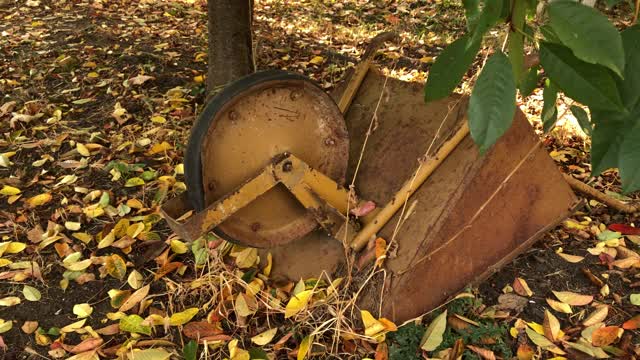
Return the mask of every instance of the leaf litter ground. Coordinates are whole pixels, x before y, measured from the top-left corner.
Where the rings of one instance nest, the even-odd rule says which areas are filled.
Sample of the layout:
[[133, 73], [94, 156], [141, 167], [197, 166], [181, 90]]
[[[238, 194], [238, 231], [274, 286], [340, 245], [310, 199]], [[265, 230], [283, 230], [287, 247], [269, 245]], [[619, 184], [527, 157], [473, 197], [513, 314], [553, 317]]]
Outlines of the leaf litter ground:
[[[190, 126], [203, 105], [206, 67], [206, 16], [204, 4], [178, 1], [9, 1], [0, 1], [0, 36], [0, 115], [2, 135], [0, 142], [0, 220], [0, 350], [6, 358], [48, 357], [86, 359], [98, 357], [166, 358], [172, 354], [192, 359], [195, 347], [202, 356], [231, 359], [305, 357], [420, 359], [427, 349], [431, 357], [500, 358], [591, 358], [607, 355], [615, 359], [637, 355], [637, 301], [632, 295], [640, 283], [635, 260], [638, 238], [605, 230], [612, 224], [637, 224], [637, 217], [620, 215], [588, 199], [583, 211], [544, 236], [539, 244], [478, 286], [446, 305], [447, 317], [439, 309], [421, 320], [401, 327], [356, 309], [350, 296], [355, 279], [333, 279], [326, 276], [297, 283], [275, 284], [269, 280], [269, 266], [258, 266], [257, 253], [210, 238], [186, 245], [173, 235], [156, 214], [158, 204], [184, 189], [181, 162]], [[440, 1], [346, 2], [258, 1], [255, 16], [256, 61], [259, 69], [276, 68], [304, 72], [330, 91], [349, 67], [356, 63], [367, 40], [379, 31], [394, 29], [401, 34], [403, 44], [386, 46], [376, 60], [388, 74], [406, 80], [423, 81], [432, 59], [464, 30], [461, 4]], [[559, 117], [567, 123], [543, 138], [551, 155], [564, 171], [616, 197], [620, 192], [618, 175], [612, 171], [590, 180], [586, 140], [576, 136], [569, 115]], [[534, 122], [540, 117], [541, 91], [520, 104]], [[568, 305], [581, 296], [594, 297], [587, 305]], [[558, 299], [552, 291], [571, 291], [569, 298]], [[567, 106], [561, 98], [559, 113]]]

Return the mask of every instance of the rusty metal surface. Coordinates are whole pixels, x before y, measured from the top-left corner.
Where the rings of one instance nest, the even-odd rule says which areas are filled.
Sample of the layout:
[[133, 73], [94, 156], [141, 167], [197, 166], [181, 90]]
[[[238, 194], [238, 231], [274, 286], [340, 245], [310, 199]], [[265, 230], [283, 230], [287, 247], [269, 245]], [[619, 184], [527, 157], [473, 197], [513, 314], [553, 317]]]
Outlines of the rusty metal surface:
[[[236, 96], [216, 112], [211, 120], [201, 149], [202, 173], [206, 204], [210, 204], [232, 191], [245, 181], [254, 176], [276, 155], [285, 152], [292, 152], [315, 168], [341, 183], [346, 171], [348, 152], [348, 136], [342, 115], [328, 95], [308, 80], [270, 78], [246, 88], [240, 96]], [[227, 237], [240, 242], [262, 247], [285, 243], [298, 238], [312, 231], [317, 225], [312, 215], [299, 204], [290, 192], [280, 186], [276, 186], [220, 224], [217, 229]]]

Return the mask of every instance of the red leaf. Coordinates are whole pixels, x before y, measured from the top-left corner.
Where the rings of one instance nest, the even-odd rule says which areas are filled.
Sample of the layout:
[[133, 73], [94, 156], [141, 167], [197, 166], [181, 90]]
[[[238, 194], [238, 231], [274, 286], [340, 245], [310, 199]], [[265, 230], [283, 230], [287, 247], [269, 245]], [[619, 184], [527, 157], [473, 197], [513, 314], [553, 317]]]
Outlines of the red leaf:
[[185, 325], [183, 331], [184, 335], [189, 338], [194, 339], [202, 338], [221, 334], [224, 332], [214, 325], [205, 321], [198, 322], [191, 322]]
[[640, 315], [637, 315], [623, 323], [622, 328], [626, 330], [634, 330], [640, 328]]
[[611, 224], [607, 227], [612, 231], [619, 232], [623, 235], [640, 235], [640, 228], [633, 227], [629, 225], [623, 224]]

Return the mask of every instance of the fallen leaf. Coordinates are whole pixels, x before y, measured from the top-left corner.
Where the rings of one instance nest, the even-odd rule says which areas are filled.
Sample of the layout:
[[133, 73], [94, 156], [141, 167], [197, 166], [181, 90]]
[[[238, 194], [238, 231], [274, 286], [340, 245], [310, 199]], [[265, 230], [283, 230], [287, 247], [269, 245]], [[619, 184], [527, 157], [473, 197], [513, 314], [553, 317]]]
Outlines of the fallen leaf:
[[634, 330], [640, 328], [640, 315], [637, 315], [623, 323], [622, 328], [626, 330]]
[[304, 290], [296, 295], [292, 296], [285, 308], [285, 318], [291, 317], [297, 314], [303, 310], [308, 304], [313, 292], [312, 290]]
[[310, 336], [307, 336], [301, 341], [300, 346], [298, 350], [297, 356], [297, 360], [304, 360], [309, 352], [313, 343], [313, 335], [308, 335]]
[[154, 79], [154, 77], [146, 75], [138, 75], [134, 77], [133, 77], [128, 80], [129, 84], [136, 85], [141, 85], [145, 83], [147, 81]]
[[365, 310], [361, 310], [361, 316], [364, 327], [364, 332], [365, 336], [373, 337], [381, 332], [385, 330], [385, 326], [371, 315], [369, 311]]
[[125, 183], [125, 187], [132, 187], [141, 186], [145, 184], [145, 181], [142, 179], [138, 177], [131, 177], [133, 178], [129, 178]]
[[22, 331], [26, 334], [31, 334], [37, 330], [39, 323], [36, 321], [25, 321], [25, 322], [21, 328]]
[[514, 280], [513, 285], [512, 284], [514, 290], [517, 294], [523, 296], [530, 297], [534, 294], [533, 293], [530, 289], [527, 283], [524, 279], [518, 277]]
[[175, 313], [171, 315], [170, 320], [170, 325], [174, 326], [178, 326], [183, 325], [187, 323], [199, 312], [199, 308], [190, 308], [181, 312]]
[[103, 344], [103, 340], [100, 338], [95, 338], [91, 337], [93, 338], [88, 338], [83, 341], [79, 344], [70, 349], [69, 352], [76, 354], [77, 354], [92, 350], [98, 347]]
[[147, 335], [151, 335], [151, 327], [146, 325], [142, 325], [144, 319], [138, 315], [134, 314], [130, 315], [121, 318], [119, 324], [120, 330], [135, 333], [143, 334]]
[[583, 321], [583, 325], [588, 327], [597, 323], [602, 322], [605, 320], [608, 314], [608, 309], [609, 309], [607, 305], [600, 305], [595, 307], [597, 308]]
[[8, 307], [17, 305], [21, 303], [21, 301], [19, 297], [13, 296], [7, 296], [9, 297], [0, 298], [0, 306]]
[[566, 353], [542, 335], [539, 334], [530, 328], [526, 328], [526, 333], [530, 340], [536, 345], [543, 349], [559, 355], [563, 355]]
[[558, 320], [552, 313], [547, 310], [545, 310], [543, 326], [544, 330], [544, 334], [550, 341], [555, 342], [558, 338], [561, 329], [560, 324]]
[[476, 346], [471, 345], [467, 345], [467, 349], [468, 348], [477, 354], [483, 359], [488, 360], [495, 360], [496, 358], [494, 353], [490, 350]]
[[127, 299], [120, 307], [117, 311], [125, 312], [131, 309], [136, 305], [142, 301], [148, 294], [150, 289], [150, 284], [147, 285], [137, 290], [129, 297]]
[[277, 332], [277, 328], [273, 328], [268, 330], [267, 330], [251, 338], [251, 341], [255, 344], [259, 346], [263, 346], [271, 342], [276, 334]]
[[583, 256], [572, 255], [564, 253], [556, 253], [566, 261], [572, 263], [577, 263], [585, 259], [584, 258]]
[[626, 235], [640, 235], [640, 228], [633, 227], [629, 225], [623, 224], [610, 224], [608, 227], [610, 231], [621, 233], [619, 234]]
[[105, 257], [105, 267], [108, 274], [113, 277], [117, 279], [122, 280], [126, 274], [126, 264], [122, 257], [116, 254], [114, 254]]
[[630, 300], [631, 304], [638, 306], [640, 306], [640, 294], [631, 294], [630, 296]]
[[552, 291], [558, 300], [564, 303], [575, 306], [581, 306], [590, 304], [593, 300], [593, 296], [589, 295], [585, 295], [579, 294], [573, 292], [565, 291]]
[[170, 358], [171, 355], [172, 354], [161, 348], [150, 348], [148, 349], [133, 349], [127, 352], [127, 360], [166, 360]]
[[220, 328], [213, 324], [206, 321], [198, 321], [196, 322], [190, 322], [185, 325], [183, 330], [183, 334], [187, 337], [193, 339], [197, 339], [222, 334], [223, 332]]
[[10, 331], [12, 329], [13, 325], [12, 321], [5, 321], [4, 319], [0, 319], [0, 334]]
[[127, 279], [127, 283], [134, 289], [136, 290], [141, 288], [143, 284], [143, 276], [138, 271], [134, 269], [129, 275]]
[[88, 149], [85, 145], [81, 143], [77, 143], [76, 145], [76, 149], [79, 154], [83, 156], [87, 157], [91, 155], [89, 150]]
[[621, 334], [623, 330], [616, 326], [606, 326], [595, 330], [592, 335], [591, 343], [594, 346], [600, 347], [609, 345], [613, 343]]
[[21, 193], [21, 190], [17, 188], [8, 185], [4, 185], [2, 189], [0, 189], [0, 193], [1, 195], [10, 196], [16, 195]]
[[570, 314], [573, 313], [571, 308], [569, 304], [568, 304], [551, 299], [547, 298], [546, 301], [553, 309], [559, 312]]
[[436, 349], [442, 343], [447, 321], [447, 310], [436, 317], [430, 324], [427, 328], [421, 340], [420, 345], [421, 349], [427, 351], [432, 351]]
[[52, 195], [49, 193], [43, 193], [30, 198], [26, 200], [27, 204], [32, 208], [44, 205], [52, 200]]
[[39, 301], [41, 298], [41, 294], [39, 290], [31, 286], [27, 285], [25, 285], [22, 292], [26, 300], [34, 302], [35, 301]]
[[79, 318], [84, 318], [88, 317], [92, 314], [93, 310], [93, 309], [90, 304], [86, 303], [81, 303], [83, 304], [78, 304], [74, 305], [73, 309], [73, 313]]

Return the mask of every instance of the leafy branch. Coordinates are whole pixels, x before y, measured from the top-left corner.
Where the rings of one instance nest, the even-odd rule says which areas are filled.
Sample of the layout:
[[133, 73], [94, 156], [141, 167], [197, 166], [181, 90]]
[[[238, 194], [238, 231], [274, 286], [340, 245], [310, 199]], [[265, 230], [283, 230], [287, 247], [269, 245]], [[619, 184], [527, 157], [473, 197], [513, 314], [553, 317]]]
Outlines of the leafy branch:
[[[586, 133], [592, 136], [592, 175], [596, 176], [608, 168], [619, 168], [624, 192], [640, 190], [640, 70], [640, 26], [636, 25], [619, 32], [603, 13], [573, 1], [554, 1], [547, 6], [543, 24], [537, 27], [533, 21], [528, 21], [528, 15], [536, 12], [537, 2], [532, 0], [464, 0], [468, 32], [445, 48], [433, 65], [425, 89], [425, 98], [427, 102], [446, 97], [453, 91], [471, 65], [481, 47], [484, 35], [491, 29], [503, 23], [509, 24], [507, 54], [496, 48], [484, 66], [472, 91], [469, 106], [469, 125], [472, 137], [484, 154], [510, 127], [515, 110], [516, 90], [525, 98], [539, 85], [541, 74], [544, 81], [542, 119], [544, 131], [550, 131], [558, 118], [556, 102], [560, 93], [589, 108], [591, 119], [581, 106], [572, 106], [571, 110]], [[525, 65], [525, 40], [530, 41], [539, 51], [539, 63], [530, 68]], [[612, 6], [618, 2], [613, 0], [607, 5]]]

